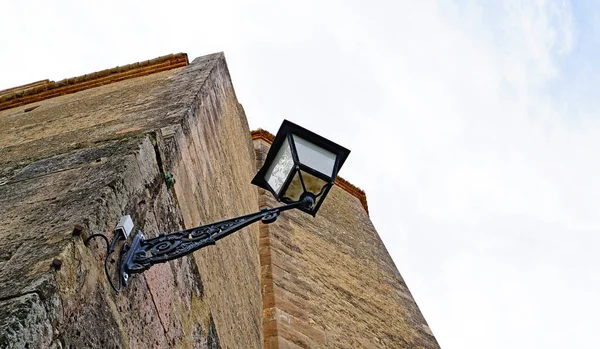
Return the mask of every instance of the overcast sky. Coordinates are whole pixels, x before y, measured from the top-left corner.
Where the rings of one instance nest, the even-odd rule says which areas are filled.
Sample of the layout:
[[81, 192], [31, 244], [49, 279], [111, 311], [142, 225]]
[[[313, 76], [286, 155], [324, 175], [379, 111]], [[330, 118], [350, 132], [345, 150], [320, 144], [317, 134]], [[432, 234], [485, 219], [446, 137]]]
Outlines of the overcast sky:
[[366, 191], [374, 223], [443, 349], [520, 348], [600, 349], [600, 254], [600, 161], [600, 2], [589, 0], [565, 1], [434, 1], [304, 1], [238, 2], [213, 1], [133, 2], [105, 0], [94, 6], [85, 1], [5, 1], [0, 10], [0, 89], [44, 79], [57, 80], [183, 51], [191, 58], [224, 50], [240, 103], [244, 105], [251, 127], [276, 131], [285, 117], [353, 150], [340, 175]]

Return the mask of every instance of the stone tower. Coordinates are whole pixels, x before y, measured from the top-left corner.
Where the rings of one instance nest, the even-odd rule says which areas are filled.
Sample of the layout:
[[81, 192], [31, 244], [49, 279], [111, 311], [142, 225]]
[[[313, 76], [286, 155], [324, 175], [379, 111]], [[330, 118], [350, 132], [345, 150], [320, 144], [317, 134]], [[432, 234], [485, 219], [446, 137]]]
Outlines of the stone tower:
[[3, 209], [0, 218], [0, 348], [428, 348], [440, 348], [370, 221], [364, 193], [344, 180], [339, 178], [316, 218], [300, 212], [287, 212], [271, 225], [256, 224], [182, 259], [157, 265], [134, 279], [122, 293], [113, 292], [102, 270], [107, 248], [98, 239], [86, 247], [82, 239], [98, 232], [112, 237], [114, 225], [121, 215], [130, 214], [137, 228], [149, 237], [236, 216], [277, 204], [271, 197], [249, 184], [273, 137], [264, 130], [250, 132], [242, 106], [237, 101], [223, 53], [199, 57], [190, 64], [185, 54], [175, 54], [56, 82], [45, 80], [0, 92], [0, 203]]

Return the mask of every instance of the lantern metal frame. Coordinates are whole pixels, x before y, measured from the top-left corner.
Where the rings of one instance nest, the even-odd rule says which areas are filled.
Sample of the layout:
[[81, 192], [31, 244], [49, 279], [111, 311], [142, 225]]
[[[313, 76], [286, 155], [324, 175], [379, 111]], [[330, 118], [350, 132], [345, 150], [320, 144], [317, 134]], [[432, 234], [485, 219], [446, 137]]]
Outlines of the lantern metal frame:
[[[286, 203], [294, 202], [292, 200], [283, 196], [289, 186], [297, 173], [298, 173], [303, 189], [304, 194], [308, 192], [302, 174], [303, 171], [326, 182], [319, 193], [311, 193], [315, 196], [316, 204], [314, 207], [299, 209], [314, 216], [315, 216], [334, 183], [340, 168], [341, 168], [351, 151], [315, 133], [287, 120], [284, 120], [274, 140], [266, 157], [264, 164], [253, 179], [251, 183], [271, 192], [278, 201]], [[324, 149], [332, 153], [336, 156], [331, 174], [327, 175], [306, 165], [299, 157], [293, 135], [298, 136], [306, 141]], [[269, 184], [265, 177], [268, 170], [275, 159], [280, 148], [284, 145], [286, 141], [289, 144], [294, 164], [293, 168], [288, 175], [282, 186], [278, 192]]]

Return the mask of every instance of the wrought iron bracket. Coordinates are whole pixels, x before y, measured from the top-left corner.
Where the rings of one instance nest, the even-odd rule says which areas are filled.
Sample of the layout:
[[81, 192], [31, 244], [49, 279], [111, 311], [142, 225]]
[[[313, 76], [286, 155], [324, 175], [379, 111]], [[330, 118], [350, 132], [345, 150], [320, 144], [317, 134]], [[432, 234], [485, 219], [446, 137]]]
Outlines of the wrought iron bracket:
[[258, 212], [201, 226], [167, 234], [163, 233], [153, 238], [145, 238], [142, 232], [138, 231], [134, 236], [131, 244], [125, 243], [122, 248], [119, 260], [119, 285], [128, 285], [133, 274], [141, 273], [149, 269], [152, 265], [178, 259], [206, 246], [215, 245], [217, 241], [259, 220], [266, 224], [274, 222], [281, 212], [296, 208], [310, 208], [315, 204], [315, 197], [309, 194], [303, 196], [300, 200], [276, 208], [264, 209]]

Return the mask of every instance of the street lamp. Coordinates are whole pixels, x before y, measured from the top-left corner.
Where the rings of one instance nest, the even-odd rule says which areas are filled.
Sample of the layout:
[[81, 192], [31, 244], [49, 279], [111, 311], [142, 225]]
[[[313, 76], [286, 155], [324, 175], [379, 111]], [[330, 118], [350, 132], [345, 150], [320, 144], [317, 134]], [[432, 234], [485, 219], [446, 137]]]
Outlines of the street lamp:
[[213, 245], [219, 240], [259, 220], [266, 224], [274, 222], [281, 212], [296, 208], [315, 216], [334, 182], [338, 172], [349, 154], [349, 150], [289, 121], [284, 120], [270, 148], [264, 164], [253, 179], [252, 183], [271, 192], [277, 200], [285, 204], [275, 208], [264, 208], [258, 212], [168, 234], [163, 233], [153, 238], [145, 238], [141, 231], [137, 232], [130, 243], [125, 242], [119, 254], [118, 272], [119, 286], [115, 287], [110, 279], [107, 265], [109, 256], [113, 253], [117, 243], [122, 240], [127, 240], [133, 227], [132, 219], [125, 215], [118, 223], [112, 243], [108, 244], [108, 238], [102, 234], [95, 234], [89, 237], [86, 242], [95, 237], [101, 237], [107, 242], [107, 256], [105, 260], [105, 271], [111, 285], [116, 292], [120, 292], [123, 285], [127, 286], [133, 274], [141, 273], [157, 263], [162, 263], [182, 257], [208, 245]]
[[306, 197], [311, 197], [315, 203], [311, 205], [298, 207], [299, 209], [315, 216], [329, 190], [334, 183], [337, 174], [351, 151], [291, 122], [284, 120], [274, 140], [268, 153], [264, 164], [253, 179], [252, 183], [271, 192], [279, 202], [290, 203], [300, 201]]

